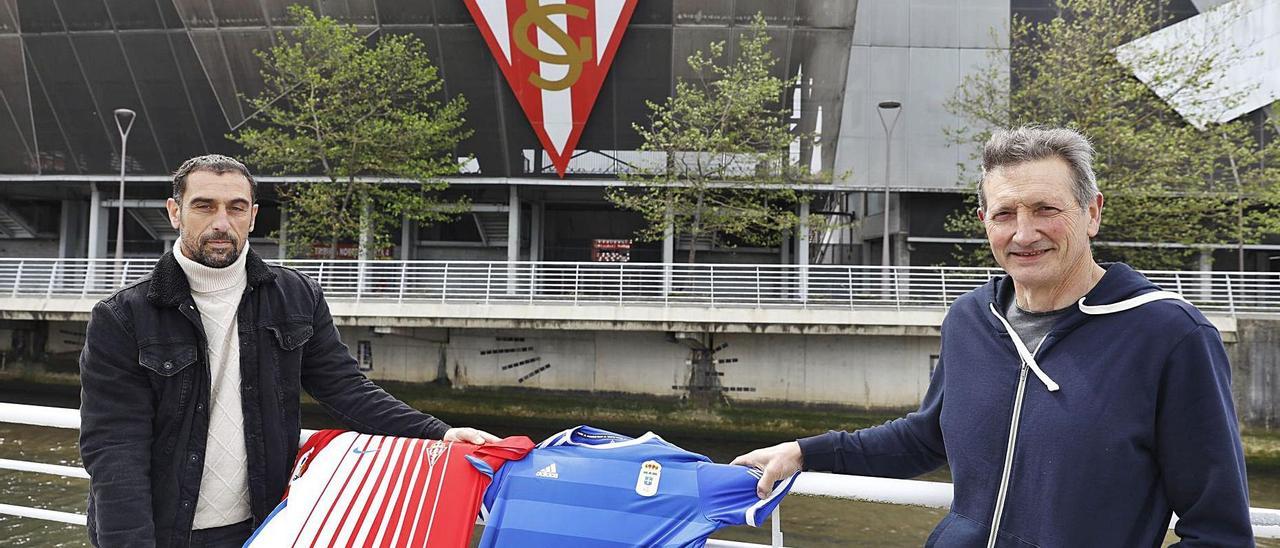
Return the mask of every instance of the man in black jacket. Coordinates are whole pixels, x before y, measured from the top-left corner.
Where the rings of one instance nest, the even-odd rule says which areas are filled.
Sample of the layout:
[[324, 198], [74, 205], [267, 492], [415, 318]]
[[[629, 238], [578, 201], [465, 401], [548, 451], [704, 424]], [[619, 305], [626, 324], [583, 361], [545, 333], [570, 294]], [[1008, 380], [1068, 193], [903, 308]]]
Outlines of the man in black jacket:
[[87, 530], [96, 546], [240, 546], [282, 498], [299, 442], [299, 395], [302, 388], [351, 429], [369, 433], [483, 443], [497, 439], [478, 429], [454, 428], [397, 400], [363, 376], [338, 334], [319, 285], [293, 269], [266, 265], [247, 245], [257, 211], [254, 179], [244, 165], [228, 156], [210, 155], [190, 159], [175, 172], [173, 195], [167, 204], [171, 222], [181, 235], [178, 247], [161, 258], [151, 274], [94, 306], [80, 360], [82, 390], [80, 450], [90, 481]]

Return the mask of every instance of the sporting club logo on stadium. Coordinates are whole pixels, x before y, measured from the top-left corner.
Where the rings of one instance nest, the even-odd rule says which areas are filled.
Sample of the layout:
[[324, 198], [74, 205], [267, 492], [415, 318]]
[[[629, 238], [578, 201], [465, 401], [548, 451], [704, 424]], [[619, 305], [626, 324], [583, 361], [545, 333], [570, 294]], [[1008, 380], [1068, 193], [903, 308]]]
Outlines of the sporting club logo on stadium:
[[636, 4], [637, 0], [464, 0], [468, 8], [558, 174], [563, 177]]

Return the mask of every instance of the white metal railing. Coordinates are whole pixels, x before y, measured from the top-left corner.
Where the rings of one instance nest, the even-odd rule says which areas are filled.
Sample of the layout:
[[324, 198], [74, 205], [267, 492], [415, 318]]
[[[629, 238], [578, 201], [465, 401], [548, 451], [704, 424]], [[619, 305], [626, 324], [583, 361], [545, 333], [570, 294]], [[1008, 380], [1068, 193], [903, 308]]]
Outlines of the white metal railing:
[[[890, 267], [845, 265], [708, 264], [439, 261], [354, 261], [290, 260], [276, 263], [297, 269], [317, 280], [331, 299], [378, 302], [430, 302], [639, 305], [772, 308], [879, 309], [945, 309], [956, 298], [1002, 272], [996, 269], [956, 267]], [[0, 298], [100, 298], [150, 272], [156, 259], [64, 259], [0, 258]], [[1280, 272], [1149, 271], [1144, 274], [1167, 290], [1179, 292], [1207, 313], [1280, 315]]]
[[[791, 488], [791, 494], [807, 496], [822, 496], [857, 501], [949, 509], [952, 499], [952, 485], [947, 483], [803, 472]], [[0, 403], [0, 422], [71, 429], [79, 429], [79, 410], [73, 409], [4, 403]], [[0, 504], [0, 515], [12, 515], [82, 525], [86, 524], [85, 515], [4, 504]], [[87, 479], [88, 475], [83, 468], [4, 459], [0, 459], [0, 469], [42, 473]], [[1250, 508], [1251, 520], [1255, 536], [1261, 538], [1280, 538], [1280, 510], [1261, 508]], [[780, 509], [773, 512], [772, 527], [772, 546], [781, 547]], [[717, 540], [711, 540], [707, 545], [714, 547], [760, 547], [760, 545]], [[303, 430], [301, 436], [303, 443], [315, 431]], [[1176, 515], [1170, 525], [1171, 529], [1176, 522]]]

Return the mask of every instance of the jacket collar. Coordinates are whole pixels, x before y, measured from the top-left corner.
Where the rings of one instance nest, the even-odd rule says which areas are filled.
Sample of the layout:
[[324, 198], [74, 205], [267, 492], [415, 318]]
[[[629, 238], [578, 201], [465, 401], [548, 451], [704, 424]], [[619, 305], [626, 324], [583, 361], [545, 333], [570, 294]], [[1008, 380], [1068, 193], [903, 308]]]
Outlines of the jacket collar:
[[[156, 306], [177, 307], [190, 297], [190, 287], [186, 276], [171, 251], [160, 258], [152, 272], [146, 300]], [[256, 253], [253, 249], [248, 249], [245, 264], [248, 287], [254, 287], [275, 279], [276, 275]]]

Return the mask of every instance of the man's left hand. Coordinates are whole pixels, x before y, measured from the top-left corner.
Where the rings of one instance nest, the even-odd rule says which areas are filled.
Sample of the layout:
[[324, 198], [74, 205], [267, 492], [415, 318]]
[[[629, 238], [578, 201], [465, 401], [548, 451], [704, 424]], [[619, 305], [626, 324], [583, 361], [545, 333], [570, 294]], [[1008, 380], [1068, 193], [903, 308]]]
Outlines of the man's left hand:
[[466, 427], [461, 428], [450, 428], [443, 436], [443, 441], [452, 442], [462, 442], [480, 445], [491, 442], [498, 442], [500, 438], [482, 430]]

